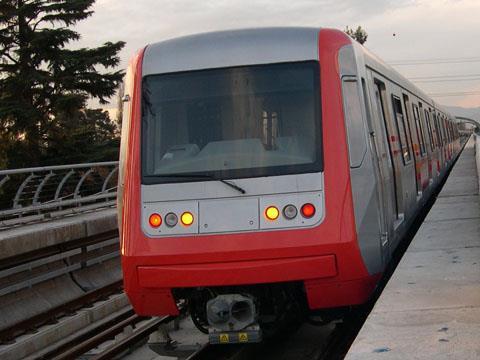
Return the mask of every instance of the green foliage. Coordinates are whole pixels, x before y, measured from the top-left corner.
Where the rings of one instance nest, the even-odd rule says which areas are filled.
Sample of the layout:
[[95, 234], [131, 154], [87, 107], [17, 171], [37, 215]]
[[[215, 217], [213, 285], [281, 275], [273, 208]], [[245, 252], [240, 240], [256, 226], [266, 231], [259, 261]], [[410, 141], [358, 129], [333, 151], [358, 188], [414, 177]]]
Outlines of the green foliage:
[[[96, 48], [84, 48], [73, 50], [66, 48], [70, 43], [79, 39], [81, 35], [69, 28], [92, 14], [91, 8], [95, 0], [0, 0], [0, 140], [7, 140], [8, 144], [0, 147], [0, 165], [3, 159], [8, 158], [8, 167], [19, 167], [37, 165], [46, 160], [61, 163], [49, 157], [60, 150], [53, 148], [61, 146], [55, 141], [63, 131], [67, 140], [75, 132], [86, 130], [84, 122], [88, 122], [92, 117], [103, 123], [97, 110], [83, 110], [89, 97], [97, 98], [102, 104], [108, 103], [108, 98], [114, 95], [123, 75], [123, 71], [112, 71], [119, 63], [118, 53], [124, 46], [123, 42], [107, 43]], [[66, 116], [73, 116], [68, 127], [63, 128]]]
[[44, 163], [53, 165], [60, 164], [103, 161], [114, 160], [118, 158], [119, 137], [116, 136], [117, 128], [113, 120], [110, 119], [108, 112], [101, 109], [87, 109], [77, 111], [73, 113], [69, 112], [58, 114], [57, 120], [54, 126], [49, 129], [48, 136], [48, 141], [51, 146], [48, 147], [45, 156]]
[[361, 44], [363, 45], [367, 40], [368, 36], [367, 32], [360, 26], [359, 25], [355, 31], [347, 26], [344, 32], [352, 38], [357, 41]]

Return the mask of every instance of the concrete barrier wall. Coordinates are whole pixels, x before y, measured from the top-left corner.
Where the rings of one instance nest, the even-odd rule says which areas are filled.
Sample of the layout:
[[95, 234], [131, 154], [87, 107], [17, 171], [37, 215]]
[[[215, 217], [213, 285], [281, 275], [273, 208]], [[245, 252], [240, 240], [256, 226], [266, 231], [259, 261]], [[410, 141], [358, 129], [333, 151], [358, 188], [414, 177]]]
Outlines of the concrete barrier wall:
[[116, 209], [110, 209], [74, 216], [49, 222], [26, 225], [0, 232], [0, 260], [26, 253], [50, 246], [57, 245], [69, 241], [83, 238], [107, 232], [117, 228]]
[[[27, 280], [45, 273], [58, 271], [64, 274], [0, 296], [0, 330], [7, 328], [12, 325], [79, 297], [87, 292], [107, 285], [120, 280], [122, 276], [120, 262], [118, 254], [118, 240], [112, 239], [106, 246], [90, 250], [93, 261], [97, 258], [102, 260], [76, 270], [69, 270], [70, 262], [75, 259], [71, 258], [61, 259], [17, 273], [0, 278], [0, 290]], [[44, 223], [28, 225], [0, 232], [0, 260], [20, 255], [50, 246], [59, 245], [66, 242], [109, 232], [117, 228], [116, 209], [109, 209]]]

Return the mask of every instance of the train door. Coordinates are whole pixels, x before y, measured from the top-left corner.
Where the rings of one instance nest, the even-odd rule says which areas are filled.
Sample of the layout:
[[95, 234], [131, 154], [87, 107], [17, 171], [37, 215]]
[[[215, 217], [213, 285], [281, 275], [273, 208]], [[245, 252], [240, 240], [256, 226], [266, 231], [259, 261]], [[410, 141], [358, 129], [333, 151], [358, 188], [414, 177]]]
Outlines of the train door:
[[392, 108], [392, 119], [391, 123], [392, 127], [389, 130], [393, 136], [397, 135], [393, 145], [392, 146], [397, 149], [394, 159], [398, 187], [397, 188], [397, 198], [399, 201], [399, 208], [401, 211], [396, 225], [399, 226], [410, 214], [413, 209], [416, 202], [417, 192], [416, 190], [415, 179], [414, 156], [412, 154], [411, 141], [408, 132], [408, 127], [406, 119], [406, 114], [403, 108], [401, 98], [401, 89], [394, 84], [390, 84], [392, 94], [390, 98]]
[[429, 158], [429, 165], [430, 177], [432, 183], [437, 175], [437, 164], [436, 143], [435, 134], [432, 125], [431, 116], [430, 118], [431, 110], [429, 109], [424, 109], [425, 120], [427, 125], [427, 130], [429, 134], [430, 146], [431, 151]]
[[442, 168], [443, 168], [444, 159], [444, 155], [443, 150], [444, 150], [443, 141], [440, 122], [441, 120], [441, 115], [435, 110], [434, 109], [433, 115], [435, 131], [437, 135], [438, 152], [438, 156], [437, 169], [440, 174]]
[[378, 100], [382, 110], [382, 122], [387, 140], [387, 144], [390, 156], [390, 160], [392, 164], [392, 171], [395, 194], [395, 211], [394, 224], [395, 228], [404, 220], [404, 204], [402, 194], [402, 190], [401, 162], [402, 150], [399, 145], [399, 136], [391, 118], [390, 109], [388, 103], [388, 98], [385, 86], [385, 84], [381, 82], [377, 82], [377, 86], [379, 94]]
[[403, 103], [405, 111], [405, 117], [407, 128], [407, 139], [409, 136], [412, 146], [415, 177], [416, 191], [417, 201], [421, 195], [422, 191], [421, 176], [421, 159], [420, 148], [419, 143], [420, 143], [418, 131], [413, 131], [414, 128], [412, 124], [412, 120], [413, 118], [411, 110], [412, 108], [408, 95], [403, 94]]
[[438, 130], [437, 120], [437, 116], [435, 110], [436, 109], [430, 109], [431, 114], [430, 115], [432, 131], [434, 139], [435, 145], [435, 155], [434, 162], [433, 166], [435, 170], [436, 177], [438, 177], [440, 173], [441, 153], [441, 141], [440, 136]]
[[394, 192], [392, 181], [391, 173], [388, 162], [388, 151], [386, 147], [386, 143], [380, 126], [380, 122], [375, 120], [378, 116], [378, 111], [376, 111], [376, 104], [372, 101], [371, 91], [367, 86], [366, 80], [362, 77], [362, 88], [367, 116], [366, 115], [369, 138], [369, 143], [373, 159], [373, 167], [376, 173], [377, 185], [377, 191], [379, 211], [380, 245], [383, 265], [386, 266], [390, 258], [389, 239], [393, 232], [393, 214]]
[[385, 216], [384, 225], [386, 230], [383, 236], [382, 246], [384, 263], [387, 263], [391, 254], [391, 240], [394, 236], [394, 231], [395, 223], [400, 217], [399, 202], [397, 198], [397, 179], [395, 175], [395, 170], [392, 151], [389, 142], [389, 133], [387, 130], [387, 118], [388, 114], [385, 101], [386, 93], [385, 83], [376, 78], [372, 79], [374, 98], [374, 111], [376, 120], [372, 126], [375, 134], [374, 137], [375, 146], [377, 150], [377, 157], [382, 178], [380, 185], [382, 187], [383, 199], [383, 205]]
[[428, 186], [430, 173], [429, 175], [427, 160], [427, 151], [428, 153], [427, 147], [426, 132], [421, 117], [421, 110], [418, 105], [413, 103], [412, 105], [413, 113], [413, 119], [415, 126], [415, 130], [419, 141], [418, 145], [419, 149], [418, 150], [420, 154], [420, 171], [421, 175], [420, 180], [421, 190], [422, 192]]
[[431, 164], [433, 147], [432, 149], [431, 134], [428, 124], [427, 111], [423, 107], [421, 100], [419, 103], [419, 109], [420, 123], [424, 130], [425, 148], [426, 152], [426, 156], [428, 183], [423, 187], [424, 191], [433, 181], [433, 177]]

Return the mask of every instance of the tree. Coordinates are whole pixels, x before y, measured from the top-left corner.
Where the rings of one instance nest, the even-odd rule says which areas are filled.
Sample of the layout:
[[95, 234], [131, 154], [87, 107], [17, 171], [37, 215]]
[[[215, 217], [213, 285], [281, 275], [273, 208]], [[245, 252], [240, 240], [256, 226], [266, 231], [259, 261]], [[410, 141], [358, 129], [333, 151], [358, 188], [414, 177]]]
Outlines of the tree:
[[360, 26], [358, 26], [356, 30], [351, 29], [347, 26], [344, 32], [352, 38], [357, 41], [361, 44], [363, 45], [367, 40], [368, 36], [367, 32]]
[[[97, 98], [103, 105], [114, 94], [123, 76], [123, 71], [112, 71], [119, 63], [118, 52], [123, 48], [124, 42], [108, 42], [96, 48], [84, 48], [73, 50], [66, 48], [70, 43], [79, 39], [81, 35], [69, 28], [78, 22], [92, 15], [91, 7], [96, 0], [0, 0], [0, 121], [1, 131], [0, 138], [9, 138], [11, 142], [6, 150], [10, 167], [38, 165], [48, 146], [48, 133], [53, 128], [58, 128], [59, 118], [65, 114], [74, 114], [84, 107], [89, 97]], [[24, 156], [18, 157], [20, 151]], [[83, 121], [80, 116], [77, 121]], [[101, 73], [98, 68], [104, 69]]]
[[117, 135], [117, 127], [114, 120], [110, 119], [108, 112], [102, 109], [83, 109], [73, 112], [58, 114], [57, 119], [54, 126], [50, 127], [47, 138], [50, 145], [47, 147], [45, 157], [42, 163], [54, 165], [58, 164], [106, 161], [118, 159], [119, 139]]

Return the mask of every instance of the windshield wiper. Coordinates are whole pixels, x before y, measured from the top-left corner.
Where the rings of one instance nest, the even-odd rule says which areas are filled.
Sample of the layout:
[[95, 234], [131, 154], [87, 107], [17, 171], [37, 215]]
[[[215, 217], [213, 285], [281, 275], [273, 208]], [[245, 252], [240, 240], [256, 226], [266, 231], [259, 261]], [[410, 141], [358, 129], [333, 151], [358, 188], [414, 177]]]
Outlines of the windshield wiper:
[[212, 175], [204, 174], [194, 174], [182, 173], [180, 174], [170, 174], [154, 175], [152, 176], [159, 177], [163, 177], [190, 178], [202, 178], [214, 180], [219, 181], [222, 183], [227, 185], [243, 194], [247, 193], [244, 189], [234, 183], [221, 178], [218, 178]]

